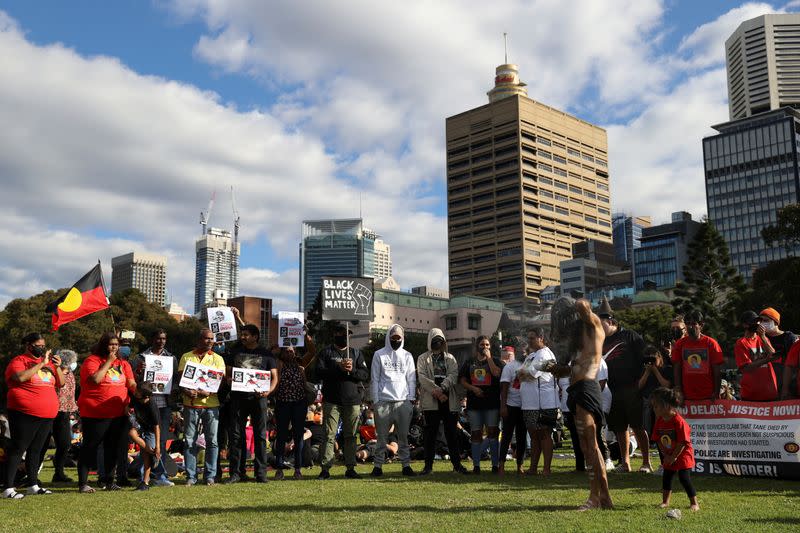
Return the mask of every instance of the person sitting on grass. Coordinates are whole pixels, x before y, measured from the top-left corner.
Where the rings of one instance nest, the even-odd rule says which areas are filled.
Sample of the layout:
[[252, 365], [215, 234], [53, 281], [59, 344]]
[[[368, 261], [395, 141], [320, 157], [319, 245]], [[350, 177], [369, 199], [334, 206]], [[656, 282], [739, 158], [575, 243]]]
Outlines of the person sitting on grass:
[[129, 435], [132, 441], [139, 446], [143, 467], [142, 476], [136, 490], [149, 490], [151, 472], [155, 463], [161, 459], [160, 436], [160, 416], [158, 407], [151, 400], [153, 393], [152, 382], [140, 382], [131, 400], [132, 411], [129, 416], [131, 426], [129, 431]]
[[660, 507], [665, 508], [669, 506], [672, 491], [671, 487], [673, 478], [676, 473], [690, 500], [690, 510], [695, 511], [699, 510], [696, 493], [690, 478], [690, 471], [695, 464], [693, 448], [691, 442], [690, 427], [682, 416], [678, 413], [677, 409], [680, 404], [680, 397], [676, 391], [662, 387], [658, 387], [651, 394], [651, 402], [657, 418], [654, 426], [652, 438], [658, 445], [663, 455], [662, 502]]

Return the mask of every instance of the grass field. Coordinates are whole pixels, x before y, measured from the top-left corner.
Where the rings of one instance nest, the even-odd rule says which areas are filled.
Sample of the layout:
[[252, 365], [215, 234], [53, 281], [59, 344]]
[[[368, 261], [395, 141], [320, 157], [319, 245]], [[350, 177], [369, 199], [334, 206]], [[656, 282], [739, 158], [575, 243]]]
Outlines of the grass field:
[[[682, 521], [666, 520], [664, 510], [659, 509], [661, 477], [642, 474], [610, 474], [610, 484], [616, 510], [579, 513], [573, 510], [587, 497], [587, 476], [571, 472], [573, 459], [555, 459], [555, 471], [551, 478], [483, 475], [462, 476], [449, 472], [449, 465], [438, 461], [435, 473], [425, 478], [402, 478], [399, 464], [387, 465], [383, 479], [350, 480], [343, 478], [344, 467], [334, 467], [332, 480], [316, 481], [317, 468], [304, 470], [305, 480], [288, 480], [270, 483], [185, 487], [180, 480], [174, 488], [154, 488], [145, 493], [128, 490], [79, 495], [74, 486], [58, 487], [52, 496], [28, 497], [20, 501], [0, 500], [0, 523], [4, 532], [111, 531], [293, 531], [585, 531], [787, 531], [800, 529], [800, 482], [724, 477], [694, 477], [702, 511], [689, 513], [687, 499], [676, 479], [672, 507], [682, 509]], [[49, 480], [53, 472], [46, 468], [40, 479]], [[359, 466], [360, 473], [367, 474], [371, 466]]]

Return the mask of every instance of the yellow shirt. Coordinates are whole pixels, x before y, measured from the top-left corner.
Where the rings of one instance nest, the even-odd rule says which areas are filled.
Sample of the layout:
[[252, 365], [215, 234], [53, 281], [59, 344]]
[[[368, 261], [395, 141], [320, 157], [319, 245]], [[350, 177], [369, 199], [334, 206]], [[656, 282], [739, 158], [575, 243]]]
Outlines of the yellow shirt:
[[[222, 357], [212, 351], [199, 354], [193, 350], [182, 355], [179, 364], [179, 372], [182, 373], [187, 363], [190, 362], [201, 364], [213, 368], [222, 370], [224, 373], [226, 366]], [[217, 393], [213, 393], [206, 397], [202, 397], [192, 398], [186, 394], [183, 394], [183, 403], [185, 407], [202, 408], [208, 408], [217, 407], [220, 405]]]

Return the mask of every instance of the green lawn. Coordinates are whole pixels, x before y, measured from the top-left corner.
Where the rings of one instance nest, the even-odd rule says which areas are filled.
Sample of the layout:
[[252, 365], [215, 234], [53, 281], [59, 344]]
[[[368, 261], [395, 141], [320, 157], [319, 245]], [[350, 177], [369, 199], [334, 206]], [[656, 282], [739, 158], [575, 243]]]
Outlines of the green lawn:
[[[579, 513], [573, 510], [587, 498], [587, 476], [570, 472], [574, 462], [570, 459], [555, 460], [555, 472], [550, 478], [534, 477], [518, 478], [514, 473], [502, 478], [486, 473], [478, 477], [456, 475], [441, 461], [432, 476], [412, 479], [401, 477], [399, 464], [387, 465], [382, 479], [344, 480], [342, 466], [333, 469], [333, 479], [324, 482], [315, 480], [318, 468], [305, 470], [306, 480], [273, 482], [268, 483], [185, 487], [180, 480], [174, 488], [154, 488], [144, 493], [129, 490], [80, 495], [73, 486], [58, 488], [53, 496], [28, 497], [20, 501], [0, 500], [0, 523], [4, 532], [33, 531], [39, 533], [65, 531], [214, 531], [227, 533], [237, 531], [395, 531], [630, 531], [787, 531], [800, 527], [800, 482], [724, 477], [694, 477], [702, 511], [689, 513], [687, 499], [676, 479], [672, 506], [683, 510], [681, 522], [664, 519], [665, 511], [657, 508], [660, 501], [660, 476], [638, 474], [610, 474], [610, 483], [616, 510]], [[45, 468], [41, 479], [49, 480], [53, 472]], [[371, 466], [359, 466], [360, 473], [368, 474]]]

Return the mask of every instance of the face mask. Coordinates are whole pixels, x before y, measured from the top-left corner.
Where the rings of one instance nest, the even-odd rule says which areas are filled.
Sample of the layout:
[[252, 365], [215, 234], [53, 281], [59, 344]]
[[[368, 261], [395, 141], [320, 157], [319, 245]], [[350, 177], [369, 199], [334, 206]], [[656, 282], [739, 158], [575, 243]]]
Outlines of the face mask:
[[684, 331], [680, 328], [672, 328], [671, 331], [671, 335], [673, 340], [677, 340], [683, 337]]
[[345, 348], [347, 345], [347, 337], [343, 335], [336, 335], [338, 336], [334, 336], [334, 343], [337, 347], [341, 348]]
[[439, 351], [441, 350], [444, 344], [444, 342], [440, 340], [436, 340], [432, 341], [431, 346], [432, 350]]
[[762, 322], [761, 323], [767, 333], [769, 333], [774, 332], [777, 328], [776, 324], [772, 320], [766, 319], [767, 320], [762, 320]]
[[46, 348], [42, 346], [32, 346], [30, 352], [31, 350], [31, 354], [38, 358], [44, 356], [46, 352]]
[[696, 332], [696, 330], [694, 327], [689, 327], [691, 328], [688, 328], [688, 335], [694, 339], [699, 339], [700, 337], [700, 333]]
[[118, 353], [119, 358], [124, 359], [128, 359], [131, 353], [131, 349], [130, 346], [120, 346]]
[[401, 346], [402, 344], [402, 340], [390, 340], [390, 346], [391, 346], [393, 350], [398, 350]]
[[77, 366], [77, 362], [72, 362], [69, 366], [70, 371], [74, 372], [76, 370]]
[[368, 426], [374, 426], [375, 424], [374, 419], [367, 419], [366, 424]]

